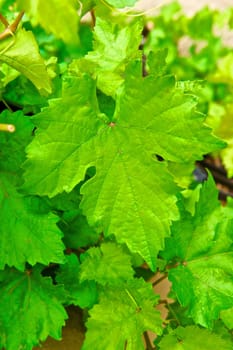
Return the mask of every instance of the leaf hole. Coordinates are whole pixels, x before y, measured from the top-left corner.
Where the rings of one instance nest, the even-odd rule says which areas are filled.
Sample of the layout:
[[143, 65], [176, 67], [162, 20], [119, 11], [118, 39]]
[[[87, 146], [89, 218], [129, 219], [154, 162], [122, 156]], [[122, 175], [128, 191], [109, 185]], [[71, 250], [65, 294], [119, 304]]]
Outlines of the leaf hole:
[[165, 159], [161, 156], [157, 154], [155, 154], [156, 159], [160, 162], [163, 162], [164, 160]]

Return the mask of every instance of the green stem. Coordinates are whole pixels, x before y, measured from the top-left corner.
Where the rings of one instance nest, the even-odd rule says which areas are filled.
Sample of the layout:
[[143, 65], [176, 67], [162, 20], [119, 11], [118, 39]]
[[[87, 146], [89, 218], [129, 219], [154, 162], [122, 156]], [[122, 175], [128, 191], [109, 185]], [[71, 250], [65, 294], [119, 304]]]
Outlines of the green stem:
[[11, 124], [0, 124], [0, 131], [3, 131], [13, 133], [15, 130], [15, 126]]
[[12, 114], [13, 112], [13, 111], [6, 101], [2, 98], [1, 102], [2, 100], [2, 102]]

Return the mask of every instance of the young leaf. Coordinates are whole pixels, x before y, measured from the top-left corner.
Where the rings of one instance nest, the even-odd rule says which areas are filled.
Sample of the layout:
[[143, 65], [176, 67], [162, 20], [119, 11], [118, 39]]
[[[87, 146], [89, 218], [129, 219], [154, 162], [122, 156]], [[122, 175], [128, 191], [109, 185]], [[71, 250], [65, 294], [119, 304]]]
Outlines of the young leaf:
[[78, 1], [72, 0], [66, 0], [58, 1], [52, 0], [48, 1], [44, 0], [18, 0], [17, 2], [20, 7], [29, 14], [32, 19], [32, 23], [35, 25], [40, 24], [48, 33], [52, 33], [58, 38], [62, 39], [65, 43], [74, 45], [78, 43], [78, 30], [79, 18], [77, 9], [78, 7]]
[[18, 272], [12, 269], [8, 269], [0, 273], [0, 320], [0, 347], [9, 350], [24, 349], [30, 350], [40, 342], [45, 340], [49, 335], [56, 339], [61, 339], [61, 328], [64, 326], [67, 315], [65, 310], [62, 305], [61, 301], [63, 298], [63, 291], [62, 287], [54, 286], [50, 278], [41, 277], [40, 269], [36, 268], [31, 271], [22, 272]]
[[80, 277], [81, 281], [89, 280], [93, 280], [102, 285], [108, 285], [115, 286], [121, 283], [133, 278], [134, 272], [131, 266], [130, 256], [126, 253], [123, 250], [119, 245], [112, 243], [104, 243], [99, 247], [94, 247], [89, 249], [82, 257], [82, 262], [80, 270]]
[[51, 84], [49, 76], [46, 70], [45, 64], [41, 56], [40, 57], [38, 46], [32, 32], [21, 29], [17, 31], [14, 37], [11, 37], [7, 39], [0, 41], [0, 61], [7, 64], [18, 71], [22, 74], [26, 76], [36, 86], [38, 90], [43, 91], [50, 93], [51, 91]]
[[190, 326], [183, 328], [184, 327], [179, 327], [172, 331], [168, 334], [164, 336], [162, 340], [159, 344], [159, 350], [195, 350], [199, 349], [204, 350], [210, 350], [215, 349], [228, 350], [232, 349], [232, 344], [228, 341], [222, 338], [218, 335], [213, 333], [208, 330], [199, 328], [198, 326]]
[[207, 327], [212, 327], [213, 321], [218, 318], [221, 310], [230, 308], [233, 304], [233, 263], [232, 240], [232, 230], [233, 224], [232, 215], [227, 214], [227, 211], [223, 210], [217, 200], [217, 191], [215, 187], [214, 181], [210, 178], [202, 187], [199, 200], [196, 204], [196, 209], [193, 216], [187, 212], [183, 212], [180, 222], [175, 222], [172, 227], [172, 238], [168, 239], [165, 251], [163, 254], [169, 261], [175, 258], [182, 263], [169, 271], [169, 278], [172, 283], [172, 288], [176, 292], [178, 299], [182, 306], [187, 307], [187, 314], [193, 318], [195, 322]]
[[83, 59], [74, 61], [70, 66], [70, 70], [76, 74], [80, 71], [89, 72], [92, 76], [92, 77], [97, 79], [97, 87], [107, 95], [115, 96], [117, 89], [122, 83], [124, 79], [124, 73], [126, 66], [130, 59], [141, 56], [141, 54], [138, 50], [141, 40], [142, 25], [141, 22], [137, 21], [130, 26], [120, 26], [119, 24], [111, 23], [111, 21], [107, 21], [97, 17], [94, 32], [94, 50], [89, 52]]
[[130, 282], [120, 286], [118, 289], [104, 289], [100, 297], [99, 303], [90, 310], [90, 317], [87, 322], [87, 332], [85, 341], [82, 349], [87, 350], [91, 349], [100, 350], [106, 349], [111, 350], [124, 350], [127, 343], [127, 350], [143, 350], [144, 346], [141, 337], [144, 331], [150, 330], [160, 335], [162, 330], [160, 313], [154, 307], [158, 298], [154, 293], [150, 285], [146, 283], [143, 279], [135, 279]]
[[82, 308], [89, 308], [93, 306], [97, 301], [97, 292], [96, 285], [94, 281], [88, 281], [80, 282], [80, 264], [78, 259], [75, 254], [71, 254], [66, 257], [66, 264], [61, 265], [56, 277], [57, 284], [63, 284], [66, 294], [66, 303], [71, 304], [77, 305]]

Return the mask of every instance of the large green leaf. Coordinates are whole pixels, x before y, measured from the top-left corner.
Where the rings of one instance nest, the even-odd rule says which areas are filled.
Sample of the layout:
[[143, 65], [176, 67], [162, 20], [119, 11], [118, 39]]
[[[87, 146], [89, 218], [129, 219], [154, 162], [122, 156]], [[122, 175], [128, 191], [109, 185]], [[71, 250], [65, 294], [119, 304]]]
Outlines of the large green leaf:
[[129, 26], [121, 25], [107, 21], [97, 17], [94, 32], [94, 50], [89, 52], [82, 60], [74, 60], [69, 69], [73, 72], [85, 71], [90, 73], [92, 77], [97, 79], [97, 87], [107, 95], [115, 96], [118, 87], [121, 85], [124, 80], [124, 74], [126, 66], [130, 59], [140, 56], [142, 55], [138, 50], [141, 40], [142, 23], [139, 20]]
[[202, 187], [199, 200], [196, 204], [195, 212], [193, 216], [189, 213], [184, 211], [180, 221], [173, 224], [172, 229], [172, 238], [168, 239], [165, 252], [162, 254], [169, 260], [175, 259], [179, 264], [169, 271], [169, 278], [172, 283], [172, 288], [176, 293], [179, 301], [183, 306], [187, 307], [187, 314], [193, 318], [195, 322], [207, 327], [212, 327], [213, 321], [218, 318], [221, 310], [227, 309], [233, 306], [233, 262], [232, 239], [233, 222], [231, 214], [221, 207], [217, 200], [217, 191], [211, 177]]
[[196, 101], [192, 96], [184, 94], [180, 88], [176, 88], [174, 78], [151, 76], [141, 78], [141, 65], [136, 62], [127, 72], [125, 86], [118, 94], [113, 118], [99, 114], [94, 83], [87, 75], [77, 78], [72, 78], [64, 88], [62, 99], [51, 100], [49, 107], [44, 109], [35, 119], [38, 131], [34, 140], [28, 148], [28, 159], [25, 165], [25, 190], [35, 194], [53, 196], [62, 191], [71, 191], [84, 177], [87, 169], [92, 166], [96, 166], [96, 175], [83, 185], [81, 191], [83, 195], [81, 206], [90, 224], [95, 226], [106, 235], [115, 234], [119, 242], [126, 243], [132, 251], [140, 253], [154, 270], [158, 250], [163, 247], [164, 237], [168, 235], [171, 221], [177, 218], [176, 197], [177, 189], [166, 167], [166, 163], [157, 161], [153, 155], [157, 154], [167, 159], [180, 162], [184, 161], [193, 161], [209, 151], [220, 147], [224, 144], [212, 136], [209, 129], [202, 124], [203, 116], [195, 112]]
[[151, 286], [141, 279], [135, 279], [130, 282], [120, 286], [120, 288], [104, 289], [100, 297], [99, 303], [93, 307], [90, 312], [90, 317], [87, 322], [87, 332], [84, 344], [82, 350], [87, 350], [91, 349], [100, 350], [106, 349], [111, 350], [124, 350], [127, 346], [127, 350], [144, 350], [143, 342], [141, 337], [144, 331], [150, 330], [160, 335], [162, 330], [160, 313], [154, 307], [158, 298], [154, 293]]
[[67, 315], [65, 310], [62, 305], [63, 294], [63, 290], [61, 286], [54, 286], [50, 278], [42, 277], [38, 268], [24, 272], [18, 272], [12, 269], [8, 269], [0, 273], [0, 347], [9, 350], [23, 349], [30, 350], [41, 341], [44, 341], [49, 335], [56, 339], [61, 339], [61, 329], [65, 322]]
[[16, 36], [0, 41], [0, 61], [5, 63], [17, 70], [22, 74], [26, 76], [36, 86], [38, 90], [43, 91], [50, 93], [51, 91], [51, 85], [50, 78], [46, 70], [45, 64], [42, 58], [39, 53], [39, 49], [33, 34], [29, 31], [25, 31], [23, 28], [17, 31]]
[[44, 0], [18, 0], [17, 3], [31, 18], [32, 24], [39, 24], [49, 33], [53, 33], [56, 37], [61, 39], [68, 44], [74, 45], [78, 43], [78, 28], [79, 18], [77, 8], [78, 10], [78, 1], [72, 0], [66, 0], [58, 1], [52, 0], [48, 1]]
[[163, 337], [162, 341], [159, 344], [159, 349], [162, 350], [210, 350], [215, 349], [228, 350], [232, 349], [232, 345], [230, 341], [225, 340], [218, 335], [210, 332], [209, 330], [202, 329], [197, 326], [189, 326], [185, 328], [179, 327]]
[[[43, 194], [53, 195], [64, 190], [70, 191], [79, 182], [83, 179], [86, 169], [96, 163], [99, 173], [93, 184], [98, 190], [94, 190], [89, 199], [92, 203], [89, 210], [89, 204], [84, 202], [85, 213], [89, 214], [98, 198], [102, 199], [97, 208], [100, 213], [96, 213], [97, 220], [90, 218], [91, 224], [97, 222], [100, 229], [104, 228], [105, 234], [115, 233], [120, 241], [125, 241], [133, 251], [140, 252], [147, 261], [154, 267], [157, 251], [163, 244], [163, 235], [168, 234], [170, 220], [176, 217], [175, 199], [174, 195], [176, 188], [164, 165], [155, 161], [148, 155], [135, 157], [133, 135], [126, 136], [126, 140], [130, 137], [133, 143], [129, 144], [124, 140], [125, 128], [114, 128], [95, 117], [98, 112], [93, 82], [86, 76], [81, 79], [74, 80], [72, 85], [65, 90], [63, 98], [55, 101], [38, 116], [36, 123], [39, 127], [37, 136], [29, 148], [29, 156], [30, 160], [26, 163], [25, 188], [31, 192]], [[157, 225], [158, 234], [156, 237], [154, 229]], [[126, 213], [125, 217], [121, 216], [122, 211]], [[161, 170], [163, 177], [157, 175]], [[121, 171], [121, 177], [115, 175]], [[153, 199], [159, 197], [159, 201]], [[153, 187], [149, 186], [152, 181]], [[85, 186], [85, 191], [89, 190]], [[97, 194], [101, 192], [101, 197]]]

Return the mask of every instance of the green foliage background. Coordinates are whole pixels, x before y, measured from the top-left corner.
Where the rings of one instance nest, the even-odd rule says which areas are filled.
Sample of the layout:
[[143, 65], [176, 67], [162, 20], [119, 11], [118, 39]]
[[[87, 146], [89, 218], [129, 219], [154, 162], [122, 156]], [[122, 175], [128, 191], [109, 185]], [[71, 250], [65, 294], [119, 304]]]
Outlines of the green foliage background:
[[[191, 18], [186, 17], [176, 2], [162, 8], [156, 16], [148, 19], [128, 9], [137, 1], [94, 0], [90, 1], [4, 1], [0, 2], [2, 20], [1, 31], [5, 33], [0, 41], [0, 94], [2, 106], [0, 117], [0, 130], [4, 124], [13, 124], [17, 130], [13, 134], [1, 132], [0, 183], [0, 348], [7, 350], [25, 349], [30, 350], [49, 336], [59, 340], [67, 315], [65, 307], [74, 304], [85, 311], [86, 334], [82, 350], [139, 350], [145, 348], [143, 334], [149, 349], [218, 349], [227, 350], [232, 348], [233, 272], [232, 234], [233, 230], [233, 212], [231, 199], [223, 207], [218, 199], [218, 192], [210, 172], [207, 180], [201, 184], [194, 176], [195, 162], [210, 154], [221, 157], [230, 177], [233, 173], [233, 161], [231, 124], [232, 90], [232, 49], [225, 46], [215, 32], [216, 26], [232, 26], [232, 8], [222, 13], [205, 8]], [[151, 277], [158, 273], [171, 282], [170, 301], [155, 294]], [[8, 32], [18, 13], [23, 10], [25, 14], [16, 31]], [[189, 46], [187, 53], [178, 49], [183, 37], [188, 38]], [[155, 307], [164, 303], [169, 315], [164, 319]], [[153, 344], [148, 345], [147, 331], [154, 332], [157, 336]], [[91, 10], [92, 22], [88, 24], [82, 21], [83, 16]]]

